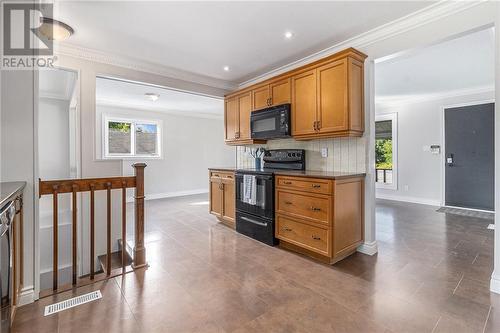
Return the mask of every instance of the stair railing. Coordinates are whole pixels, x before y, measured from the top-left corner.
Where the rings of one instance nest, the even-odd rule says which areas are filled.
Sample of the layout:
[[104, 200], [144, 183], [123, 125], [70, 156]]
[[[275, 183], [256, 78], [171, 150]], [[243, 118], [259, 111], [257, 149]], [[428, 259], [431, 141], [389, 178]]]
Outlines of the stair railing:
[[137, 269], [147, 266], [145, 253], [144, 240], [144, 170], [147, 164], [137, 163], [133, 165], [135, 172], [134, 176], [99, 178], [39, 181], [39, 196], [52, 194], [53, 202], [53, 283], [52, 289], [55, 293], [59, 288], [58, 279], [58, 194], [71, 193], [72, 205], [72, 285], [76, 286], [78, 282], [77, 265], [77, 193], [90, 192], [90, 280], [93, 281], [96, 275], [95, 268], [95, 191], [107, 191], [106, 203], [107, 207], [106, 217], [106, 250], [107, 248], [105, 271], [105, 278], [111, 277], [112, 270], [111, 253], [111, 228], [112, 224], [111, 191], [121, 189], [122, 213], [121, 229], [122, 233], [122, 249], [121, 256], [122, 274], [126, 273], [126, 194], [127, 188], [135, 188], [134, 202], [135, 210], [135, 227], [132, 269]]

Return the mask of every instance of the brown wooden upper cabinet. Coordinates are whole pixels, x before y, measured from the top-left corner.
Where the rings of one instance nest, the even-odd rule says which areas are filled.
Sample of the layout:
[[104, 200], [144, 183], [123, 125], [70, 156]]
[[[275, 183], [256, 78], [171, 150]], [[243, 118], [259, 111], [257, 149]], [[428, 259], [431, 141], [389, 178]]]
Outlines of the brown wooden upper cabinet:
[[[270, 79], [267, 81], [231, 94], [226, 97], [226, 143], [239, 143], [250, 140], [249, 121], [250, 111], [256, 110], [279, 104], [291, 103], [292, 136], [299, 140], [306, 140], [324, 137], [337, 137], [362, 136], [364, 131], [364, 61], [367, 56], [351, 47], [336, 54]], [[243, 109], [239, 100], [243, 94], [246, 98]], [[234, 117], [238, 116], [238, 125], [235, 125]], [[248, 122], [248, 131], [243, 130]], [[250, 101], [250, 110], [248, 106], [248, 97]], [[231, 135], [236, 131], [238, 135]]]
[[257, 110], [272, 106], [288, 103], [290, 103], [291, 99], [291, 92], [290, 77], [285, 79], [276, 81], [257, 88], [252, 90], [252, 110]]
[[225, 141], [229, 144], [240, 144], [261, 143], [263, 140], [251, 140], [250, 125], [250, 116], [252, 104], [252, 96], [250, 92], [246, 92], [232, 97], [225, 100]]

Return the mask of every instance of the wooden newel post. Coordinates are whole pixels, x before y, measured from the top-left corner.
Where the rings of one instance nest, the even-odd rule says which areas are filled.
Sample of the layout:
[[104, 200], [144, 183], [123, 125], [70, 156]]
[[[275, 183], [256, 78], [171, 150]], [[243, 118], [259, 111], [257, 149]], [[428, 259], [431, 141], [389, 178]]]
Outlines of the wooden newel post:
[[146, 256], [144, 244], [144, 173], [145, 163], [137, 163], [133, 165], [135, 172], [136, 181], [134, 203], [135, 201], [135, 245], [133, 251], [133, 261], [132, 268], [135, 269], [147, 266], [146, 260]]

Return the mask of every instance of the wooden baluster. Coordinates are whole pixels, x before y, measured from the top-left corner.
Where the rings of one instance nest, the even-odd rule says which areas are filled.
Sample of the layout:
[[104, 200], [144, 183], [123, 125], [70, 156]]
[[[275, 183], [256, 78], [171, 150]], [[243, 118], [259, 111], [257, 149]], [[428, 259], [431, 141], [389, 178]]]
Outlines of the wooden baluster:
[[95, 216], [95, 186], [94, 184], [90, 184], [90, 279], [93, 280], [94, 278], [94, 274], [95, 264], [94, 260], [95, 256], [95, 226], [94, 222]]
[[122, 254], [122, 259], [121, 257], [122, 263], [122, 272], [125, 273], [126, 269], [126, 248], [127, 244], [126, 239], [126, 189], [127, 191], [126, 183], [124, 180], [122, 183]]
[[77, 188], [78, 188], [76, 184], [73, 184], [72, 187], [72, 284], [75, 285], [77, 284]]
[[134, 269], [142, 267], [147, 266], [146, 259], [145, 249], [144, 244], [144, 169], [147, 165], [143, 163], [137, 163], [133, 165], [135, 172], [135, 178], [136, 182], [135, 187], [135, 195], [134, 199], [135, 203], [135, 243], [133, 253], [133, 267]]
[[57, 185], [53, 187], [53, 291], [57, 290], [58, 286], [58, 187]]
[[106, 185], [107, 189], [107, 243], [106, 270], [106, 274], [109, 276], [111, 273], [111, 184], [109, 181]]

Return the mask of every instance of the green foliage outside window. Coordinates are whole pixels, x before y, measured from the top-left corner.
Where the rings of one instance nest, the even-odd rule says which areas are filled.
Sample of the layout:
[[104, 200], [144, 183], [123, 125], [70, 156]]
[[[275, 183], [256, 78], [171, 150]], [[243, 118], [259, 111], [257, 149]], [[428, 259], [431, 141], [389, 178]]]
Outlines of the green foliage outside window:
[[131, 123], [117, 122], [110, 122], [108, 123], [109, 129], [119, 130], [118, 131], [127, 133], [130, 132], [131, 128]]
[[392, 139], [376, 139], [375, 142], [376, 165], [376, 169], [392, 169], [393, 165], [392, 164]]

